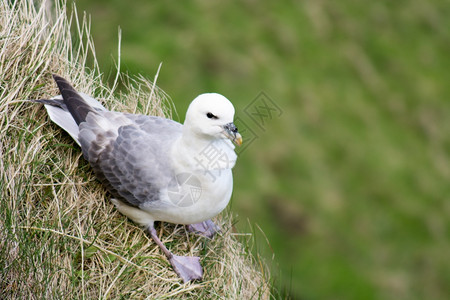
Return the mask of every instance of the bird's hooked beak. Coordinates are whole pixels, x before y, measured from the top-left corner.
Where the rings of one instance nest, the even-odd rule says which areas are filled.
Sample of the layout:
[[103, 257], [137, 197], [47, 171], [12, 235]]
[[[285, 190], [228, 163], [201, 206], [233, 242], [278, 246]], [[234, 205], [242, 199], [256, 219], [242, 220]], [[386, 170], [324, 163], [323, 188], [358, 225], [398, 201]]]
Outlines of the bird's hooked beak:
[[238, 146], [241, 146], [242, 144], [242, 137], [234, 123], [231, 122], [223, 126], [225, 136]]

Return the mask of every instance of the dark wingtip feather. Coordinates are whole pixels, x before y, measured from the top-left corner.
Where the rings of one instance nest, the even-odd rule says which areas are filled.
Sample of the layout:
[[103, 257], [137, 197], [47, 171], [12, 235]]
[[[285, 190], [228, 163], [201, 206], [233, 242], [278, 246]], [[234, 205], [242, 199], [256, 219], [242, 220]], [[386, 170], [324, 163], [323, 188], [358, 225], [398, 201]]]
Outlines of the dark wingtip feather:
[[60, 91], [66, 105], [69, 111], [76, 122], [79, 126], [80, 123], [85, 121], [86, 117], [89, 112], [94, 112], [95, 110], [87, 103], [84, 100], [72, 86], [68, 81], [59, 75], [53, 74], [53, 77]]
[[65, 79], [56, 74], [52, 74], [53, 79], [56, 81], [58, 81], [60, 79], [64, 80]]
[[[74, 93], [78, 93], [76, 91], [68, 81], [62, 77], [59, 76], [55, 74], [52, 75], [61, 93], [63, 93], [63, 91], [70, 91]], [[64, 99], [64, 94], [63, 97]]]
[[46, 105], [49, 105], [61, 108], [66, 111], [68, 111], [68, 110], [63, 100], [55, 99], [32, 99], [28, 101], [39, 103]]

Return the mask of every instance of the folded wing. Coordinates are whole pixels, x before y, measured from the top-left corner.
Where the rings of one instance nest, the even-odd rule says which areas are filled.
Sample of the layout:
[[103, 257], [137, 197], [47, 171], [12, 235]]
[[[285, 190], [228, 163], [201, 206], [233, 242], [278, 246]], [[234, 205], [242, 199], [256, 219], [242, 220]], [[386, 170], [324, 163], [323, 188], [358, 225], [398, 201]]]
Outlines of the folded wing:
[[138, 207], [142, 204], [159, 200], [159, 190], [166, 188], [170, 181], [174, 176], [169, 155], [171, 146], [175, 139], [181, 135], [181, 124], [170, 120], [150, 116], [126, 114], [115, 112], [99, 112], [98, 114], [88, 116], [85, 122], [80, 124], [80, 141], [84, 156], [89, 161], [100, 180], [107, 186], [114, 196], [125, 200], [128, 204]]

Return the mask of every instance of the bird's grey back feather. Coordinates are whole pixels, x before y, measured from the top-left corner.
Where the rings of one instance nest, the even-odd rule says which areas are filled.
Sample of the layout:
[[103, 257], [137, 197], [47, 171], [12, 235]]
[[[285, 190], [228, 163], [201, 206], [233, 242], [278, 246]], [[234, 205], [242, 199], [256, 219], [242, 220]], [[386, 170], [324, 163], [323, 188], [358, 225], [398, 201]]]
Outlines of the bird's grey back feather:
[[[84, 156], [89, 161], [98, 177], [109, 189], [114, 196], [120, 198], [130, 205], [138, 207], [145, 203], [159, 200], [159, 191], [167, 186], [174, 176], [170, 163], [169, 151], [173, 141], [181, 135], [181, 124], [171, 120], [151, 116], [127, 114], [116, 112], [102, 112], [97, 116], [88, 117], [85, 122], [81, 124], [79, 137]], [[107, 130], [98, 126], [98, 118], [103, 118], [125, 124], [115, 129]]]

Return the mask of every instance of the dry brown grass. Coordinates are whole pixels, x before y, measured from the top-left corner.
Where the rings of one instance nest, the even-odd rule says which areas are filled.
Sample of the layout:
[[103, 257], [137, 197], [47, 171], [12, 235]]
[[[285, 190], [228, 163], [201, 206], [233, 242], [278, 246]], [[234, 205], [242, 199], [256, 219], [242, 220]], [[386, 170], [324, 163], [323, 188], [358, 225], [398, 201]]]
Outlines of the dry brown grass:
[[[69, 79], [79, 91], [94, 95], [109, 108], [133, 112], [149, 112], [154, 115], [169, 115], [166, 96], [144, 77], [134, 79], [121, 75], [119, 79], [125, 82], [127, 93], [119, 93], [103, 84], [95, 57], [95, 52], [89, 33], [89, 22], [85, 17], [80, 21], [75, 10], [68, 15], [65, 4], [50, 9], [38, 6], [31, 1], [16, 1], [13, 5], [7, 0], [0, 0], [0, 252], [0, 299], [71, 298], [148, 298], [155, 299], [192, 298], [257, 299], [270, 297], [267, 268], [251, 255], [247, 240], [232, 231], [232, 217], [227, 212], [216, 220], [223, 229], [223, 234], [211, 240], [187, 234], [182, 226], [163, 224], [158, 231], [163, 242], [175, 253], [183, 255], [200, 255], [206, 276], [202, 282], [182, 284], [158, 248], [141, 229], [116, 211], [108, 199], [108, 195], [95, 178], [76, 145], [69, 136], [49, 121], [43, 107], [19, 99], [47, 98], [58, 93], [50, 75], [56, 73]], [[93, 61], [88, 69], [88, 60]]]

